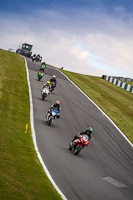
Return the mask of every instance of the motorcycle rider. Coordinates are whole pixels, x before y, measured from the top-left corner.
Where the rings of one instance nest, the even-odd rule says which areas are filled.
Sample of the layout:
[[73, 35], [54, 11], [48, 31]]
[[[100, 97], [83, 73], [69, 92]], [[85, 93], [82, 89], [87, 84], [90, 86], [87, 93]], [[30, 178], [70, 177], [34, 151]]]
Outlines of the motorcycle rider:
[[46, 68], [46, 64], [47, 63], [43, 62], [41, 64], [41, 68], [44, 64]]
[[45, 72], [46, 64], [44, 61], [41, 65], [41, 69], [40, 67], [39, 72], [42, 71], [43, 71], [43, 74]]
[[52, 105], [48, 112], [49, 114], [52, 108], [57, 108], [58, 111], [57, 118], [60, 118], [60, 114], [59, 113], [61, 109], [60, 103], [61, 102], [57, 100], [54, 105]]
[[74, 141], [78, 138], [84, 134], [86, 134], [88, 136], [88, 140], [90, 140], [92, 136], [93, 129], [90, 127], [88, 128], [84, 131], [80, 132], [77, 136], [76, 134], [74, 138], [71, 142], [72, 145]]
[[55, 88], [57, 83], [56, 76], [54, 74], [50, 80], [51, 84], [53, 81], [55, 84]]
[[31, 55], [32, 62], [36, 59], [36, 55], [35, 53], [32, 57]]
[[44, 90], [42, 89], [47, 87], [50, 91], [50, 81], [47, 81], [47, 83], [45, 83], [42, 87], [41, 91]]
[[36, 57], [36, 54], [35, 54], [31, 57]]

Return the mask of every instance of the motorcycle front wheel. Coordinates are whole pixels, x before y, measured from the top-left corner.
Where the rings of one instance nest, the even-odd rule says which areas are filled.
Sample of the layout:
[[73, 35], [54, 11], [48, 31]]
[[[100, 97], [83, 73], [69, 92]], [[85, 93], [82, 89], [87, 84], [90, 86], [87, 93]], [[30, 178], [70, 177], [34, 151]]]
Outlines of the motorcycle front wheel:
[[76, 146], [76, 147], [74, 151], [74, 155], [80, 154], [78, 153], [82, 150], [83, 146]]
[[42, 97], [43, 102], [46, 97], [46, 94], [43, 94]]
[[49, 127], [52, 121], [52, 118], [50, 117], [48, 121], [48, 125]]

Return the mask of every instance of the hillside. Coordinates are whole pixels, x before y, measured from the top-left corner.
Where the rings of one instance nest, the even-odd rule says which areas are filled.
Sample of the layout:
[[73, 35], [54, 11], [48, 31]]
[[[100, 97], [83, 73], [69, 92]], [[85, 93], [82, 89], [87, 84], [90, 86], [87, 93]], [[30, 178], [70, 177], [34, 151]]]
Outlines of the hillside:
[[[37, 157], [34, 147], [31, 134], [30, 123], [30, 110], [28, 90], [25, 66], [24, 59], [17, 54], [6, 51], [0, 49], [0, 101], [0, 139], [1, 143], [0, 148], [0, 200], [23, 200], [27, 199], [34, 200], [50, 200], [48, 199], [58, 200], [62, 198], [60, 196], [53, 187], [51, 183], [48, 179]], [[24, 133], [25, 125], [28, 124], [28, 133]]]

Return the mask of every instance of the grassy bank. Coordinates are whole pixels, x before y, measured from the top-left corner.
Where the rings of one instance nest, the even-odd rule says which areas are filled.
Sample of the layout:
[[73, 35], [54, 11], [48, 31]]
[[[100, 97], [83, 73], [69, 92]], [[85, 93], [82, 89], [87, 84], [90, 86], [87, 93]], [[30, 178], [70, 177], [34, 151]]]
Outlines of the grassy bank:
[[[29, 106], [28, 89], [27, 85], [26, 74], [24, 63], [24, 59], [18, 55], [0, 49], [0, 130], [0, 139], [1, 143], [0, 148], [0, 199], [3, 200], [45, 200], [56, 200], [61, 199], [46, 176], [40, 163], [35, 152], [31, 135], [30, 125]], [[28, 133], [24, 133], [25, 126], [27, 123], [29, 124]]]
[[133, 86], [133, 82], [129, 81], [130, 82], [124, 82], [126, 83], [132, 86]]
[[60, 70], [66, 75], [80, 88], [101, 108], [114, 122], [123, 132], [132, 143], [133, 143], [133, 94], [118, 87], [106, 81], [99, 77], [89, 76], [76, 73], [68, 72], [70, 71]]

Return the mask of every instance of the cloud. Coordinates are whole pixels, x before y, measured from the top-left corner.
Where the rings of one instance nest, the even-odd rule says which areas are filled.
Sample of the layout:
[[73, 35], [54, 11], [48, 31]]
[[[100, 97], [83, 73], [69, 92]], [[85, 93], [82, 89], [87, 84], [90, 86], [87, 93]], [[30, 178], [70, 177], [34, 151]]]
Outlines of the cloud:
[[91, 75], [100, 76], [103, 74], [109, 74], [116, 72], [114, 75], [119, 76], [127, 74], [128, 76], [133, 77], [133, 63], [132, 59], [133, 45], [133, 20], [132, 16], [126, 14], [122, 14], [122, 8], [117, 9], [121, 14], [116, 20], [114, 16], [109, 15], [105, 12], [101, 13], [92, 11], [91, 12], [75, 9], [71, 10], [70, 15], [66, 13], [55, 11], [54, 10], [38, 9], [35, 11], [33, 16], [21, 15], [12, 15], [5, 13], [0, 17], [0, 24], [3, 28], [0, 33], [0, 40], [1, 48], [8, 49], [9, 47], [16, 49], [21, 44], [25, 42], [33, 44], [33, 53], [40, 53], [45, 61], [50, 64], [59, 67], [63, 67], [68, 70]]

